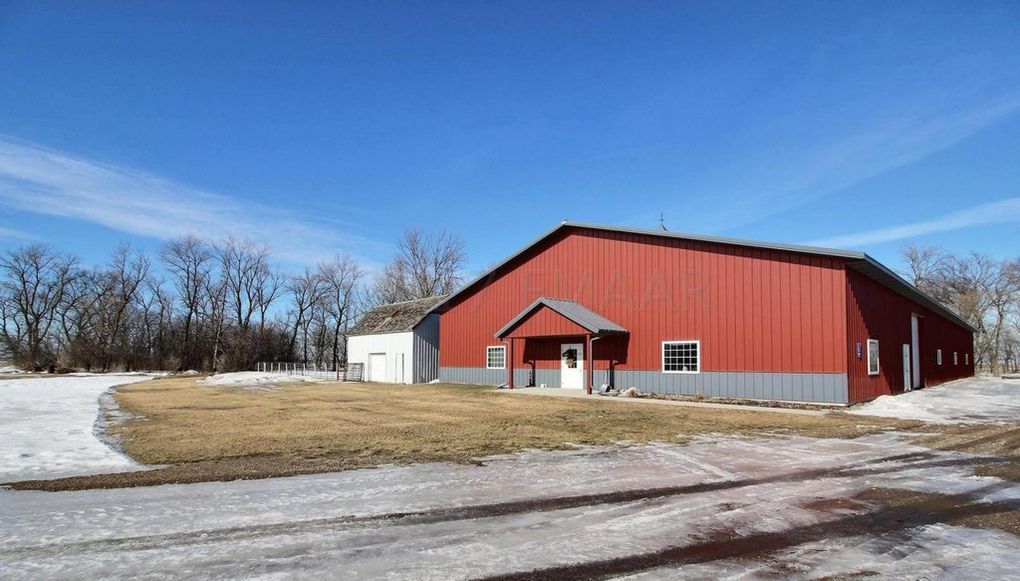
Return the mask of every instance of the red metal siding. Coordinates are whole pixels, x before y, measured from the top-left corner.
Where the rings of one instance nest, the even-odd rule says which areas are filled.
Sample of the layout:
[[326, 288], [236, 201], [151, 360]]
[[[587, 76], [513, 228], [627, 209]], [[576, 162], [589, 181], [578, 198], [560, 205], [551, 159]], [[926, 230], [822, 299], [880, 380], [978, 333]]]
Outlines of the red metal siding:
[[517, 337], [562, 336], [568, 335], [583, 336], [589, 331], [546, 306], [540, 306], [520, 322], [507, 336], [511, 338]]
[[[835, 258], [635, 234], [571, 228], [559, 231], [507, 265], [477, 287], [455, 298], [442, 316], [440, 360], [443, 367], [484, 367], [485, 346], [497, 343], [492, 334], [539, 296], [572, 299], [630, 330], [628, 337], [600, 339], [594, 348], [600, 370], [611, 357], [622, 370], [660, 370], [662, 340], [701, 339], [702, 365], [704, 371], [741, 371], [846, 373], [847, 359], [841, 351], [847, 343], [845, 261]], [[514, 360], [522, 364], [526, 349], [516, 348]]]
[[[929, 386], [973, 375], [973, 336], [971, 331], [889, 289], [864, 275], [851, 269], [847, 273], [847, 303], [849, 346], [848, 372], [849, 402], [865, 401], [883, 395], [903, 392], [903, 374], [902, 345], [911, 343], [911, 314], [916, 313], [922, 317], [919, 328], [920, 366], [922, 385]], [[879, 340], [880, 375], [869, 376], [867, 371], [867, 339]], [[943, 365], [937, 365], [936, 349], [943, 349]], [[858, 341], [862, 347], [862, 357], [858, 359], [855, 351]], [[953, 364], [953, 351], [958, 352], [958, 365]], [[970, 364], [965, 364], [965, 353], [969, 354]]]

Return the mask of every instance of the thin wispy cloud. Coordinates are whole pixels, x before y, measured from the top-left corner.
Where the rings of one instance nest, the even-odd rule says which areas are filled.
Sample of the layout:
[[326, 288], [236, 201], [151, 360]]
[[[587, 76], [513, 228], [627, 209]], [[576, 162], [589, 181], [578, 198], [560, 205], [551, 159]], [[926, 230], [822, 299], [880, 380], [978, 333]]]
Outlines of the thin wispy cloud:
[[27, 241], [32, 240], [37, 240], [36, 236], [27, 232], [11, 228], [0, 226], [0, 238], [23, 240]]
[[1020, 112], [1020, 93], [1009, 93], [996, 98], [962, 103], [949, 98], [939, 106], [929, 106], [921, 112], [916, 111], [863, 120], [854, 132], [798, 144], [778, 143], [775, 149], [749, 164], [737, 160], [731, 167], [720, 168], [717, 179], [706, 190], [705, 199], [713, 201], [706, 215], [692, 218], [703, 230], [726, 231], [777, 215], [944, 151], [988, 127]]
[[384, 249], [383, 245], [360, 235], [343, 232], [323, 222], [285, 210], [191, 187], [136, 169], [91, 160], [46, 148], [36, 144], [0, 137], [0, 203], [20, 211], [87, 221], [126, 233], [163, 240], [189, 235], [218, 240], [231, 236], [269, 245], [276, 256], [293, 263], [310, 264], [344, 252], [359, 257], [375, 255]]
[[956, 211], [928, 220], [892, 226], [812, 241], [807, 244], [818, 246], [855, 247], [904, 240], [926, 235], [985, 225], [1009, 223], [1020, 223], [1020, 197], [1016, 197], [980, 205]]

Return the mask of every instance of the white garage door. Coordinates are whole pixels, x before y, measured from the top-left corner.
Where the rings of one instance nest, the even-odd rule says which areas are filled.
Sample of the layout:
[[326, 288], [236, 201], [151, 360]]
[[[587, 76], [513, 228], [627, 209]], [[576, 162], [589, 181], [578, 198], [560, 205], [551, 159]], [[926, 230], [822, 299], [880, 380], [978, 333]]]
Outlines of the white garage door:
[[382, 382], [386, 381], [386, 353], [369, 353], [368, 369], [367, 372], [368, 381], [373, 381]]

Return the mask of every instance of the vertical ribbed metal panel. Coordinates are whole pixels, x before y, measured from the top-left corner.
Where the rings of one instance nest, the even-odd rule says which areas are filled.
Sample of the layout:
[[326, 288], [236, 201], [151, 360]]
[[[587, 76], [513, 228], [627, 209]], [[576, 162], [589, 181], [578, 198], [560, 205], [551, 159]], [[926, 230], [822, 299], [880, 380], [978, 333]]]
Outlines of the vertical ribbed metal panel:
[[434, 313], [425, 317], [413, 330], [413, 357], [414, 383], [426, 383], [439, 377], [440, 316]]
[[[652, 371], [661, 369], [661, 341], [692, 339], [701, 340], [703, 370], [717, 372], [846, 373], [846, 286], [843, 259], [775, 250], [740, 247], [718, 243], [656, 237], [639, 234], [570, 228], [557, 232], [508, 264], [477, 288], [456, 298], [442, 316], [440, 357], [442, 366], [462, 368], [484, 367], [485, 346], [498, 344], [492, 334], [541, 295], [573, 300], [630, 330], [626, 342], [613, 344], [607, 338], [595, 345], [596, 371], [605, 370], [611, 358], [619, 371]], [[535, 362], [539, 368], [557, 368], [558, 360]], [[515, 365], [523, 365], [525, 349], [515, 349]], [[784, 386], [792, 397], [795, 387]]]
[[[622, 390], [633, 385], [642, 391], [665, 394], [764, 400], [770, 401], [781, 400], [814, 403], [847, 404], [847, 375], [838, 373], [822, 374], [712, 372], [696, 374], [665, 374], [653, 371], [616, 371], [615, 385]], [[485, 385], [500, 385], [505, 384], [507, 375], [504, 370], [489, 370], [482, 368], [452, 368], [442, 367], [439, 376], [444, 381]], [[535, 369], [534, 385], [545, 385], [549, 387], [560, 387], [559, 370]], [[526, 386], [531, 375], [531, 367], [515, 370], [515, 383], [519, 386]], [[607, 382], [604, 372], [596, 375], [596, 389]]]
[[[497, 386], [506, 384], [508, 376], [507, 370], [497, 370], [482, 368], [448, 367], [439, 367], [439, 380], [446, 382]], [[530, 368], [519, 368], [514, 371], [515, 385], [525, 387], [529, 385], [530, 373]], [[539, 374], [539, 383], [548, 382], [549, 377]], [[558, 387], [558, 384], [549, 386]], [[558, 374], [556, 380], [558, 381]]]
[[[903, 392], [903, 374], [902, 345], [911, 343], [911, 313], [921, 315], [920, 331], [921, 385], [930, 386], [973, 375], [973, 335], [971, 331], [895, 292], [854, 270], [847, 270], [848, 379], [851, 402], [865, 401], [883, 395]], [[867, 339], [877, 339], [879, 343], [880, 375], [869, 376], [867, 372]], [[943, 350], [943, 365], [937, 365], [936, 352], [939, 348]], [[856, 353], [857, 342], [862, 344], [862, 357], [858, 359]], [[952, 354], [955, 350], [959, 353], [957, 365], [953, 365]], [[970, 354], [970, 365], [964, 365], [964, 353]]]

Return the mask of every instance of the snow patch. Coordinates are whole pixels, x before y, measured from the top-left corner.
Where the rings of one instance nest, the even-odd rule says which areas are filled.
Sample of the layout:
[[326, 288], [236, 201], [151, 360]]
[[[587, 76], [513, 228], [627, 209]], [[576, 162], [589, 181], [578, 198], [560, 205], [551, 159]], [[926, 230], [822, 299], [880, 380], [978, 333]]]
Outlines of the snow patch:
[[300, 382], [322, 382], [317, 378], [306, 376], [266, 372], [234, 372], [214, 375], [200, 381], [201, 385], [220, 386], [243, 387]]
[[105, 444], [98, 438], [94, 427], [100, 412], [100, 397], [112, 387], [152, 379], [151, 375], [129, 374], [111, 374], [82, 377], [65, 376], [15, 380], [0, 380], [0, 482], [55, 478], [143, 469], [143, 467]]
[[853, 414], [868, 415], [929, 422], [942, 424], [957, 423], [1020, 423], [1020, 382], [983, 377], [959, 380], [898, 395], [886, 395], [848, 411]]

